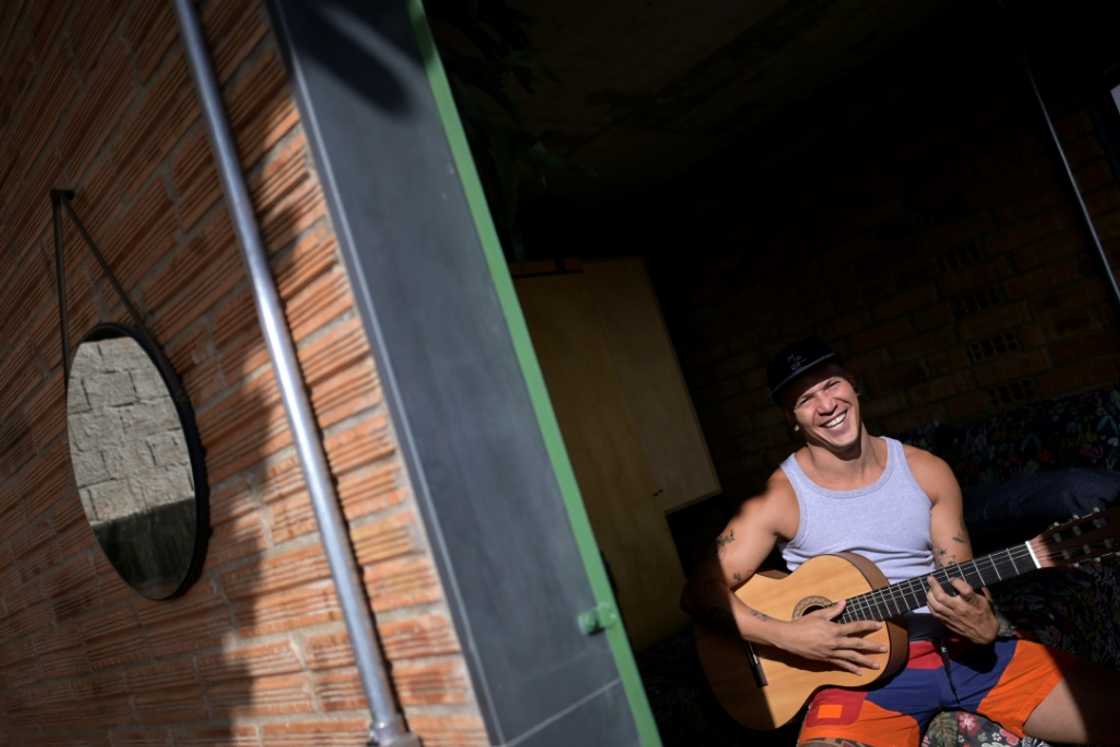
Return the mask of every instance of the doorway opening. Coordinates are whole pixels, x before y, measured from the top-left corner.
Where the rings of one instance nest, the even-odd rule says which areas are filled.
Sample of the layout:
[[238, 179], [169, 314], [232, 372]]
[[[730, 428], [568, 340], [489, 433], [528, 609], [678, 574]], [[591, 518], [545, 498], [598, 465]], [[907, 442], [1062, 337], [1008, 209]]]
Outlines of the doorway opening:
[[[765, 392], [765, 361], [782, 344], [813, 333], [833, 343], [860, 379], [868, 428], [934, 451], [949, 460], [964, 487], [1000, 484], [1026, 471], [1088, 466], [1111, 471], [1120, 456], [1104, 428], [1077, 426], [1075, 438], [1041, 434], [1046, 413], [1062, 407], [1076, 422], [1120, 401], [1120, 321], [1109, 275], [1120, 249], [1119, 117], [1113, 97], [1120, 61], [1105, 34], [1117, 12], [1104, 7], [1074, 11], [1026, 1], [983, 4], [937, 0], [902, 3], [837, 0], [755, 3], [524, 3], [480, 0], [474, 4], [429, 3], [429, 15], [592, 524], [666, 744], [731, 744], [735, 727], [714, 715], [688, 663], [688, 620], [676, 606], [682, 580], [744, 500], [755, 494], [797, 441]], [[1033, 75], [1076, 183], [1071, 185], [1036, 97]], [[1006, 527], [986, 513], [973, 535], [994, 544]], [[1100, 241], [1102, 257], [1079, 207], [1079, 195]]]

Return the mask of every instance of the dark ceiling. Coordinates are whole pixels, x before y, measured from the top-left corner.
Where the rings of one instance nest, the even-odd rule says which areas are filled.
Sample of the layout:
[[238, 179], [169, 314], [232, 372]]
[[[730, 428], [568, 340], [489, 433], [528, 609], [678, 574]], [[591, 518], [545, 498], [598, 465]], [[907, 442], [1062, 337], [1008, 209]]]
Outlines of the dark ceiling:
[[[949, 0], [709, 0], [511, 0], [496, 4], [520, 17], [517, 23], [527, 42], [516, 58], [530, 71], [532, 91], [508, 78], [505, 86], [522, 131], [555, 156], [548, 191], [559, 196], [627, 193], [669, 180], [763, 127], [789, 108], [835, 86], [847, 76], [895, 48], [958, 2]], [[469, 106], [477, 121], [508, 126], [510, 114], [482, 97]], [[436, 24], [437, 40], [448, 48], [466, 49], [463, 36]]]
[[809, 179], [848, 153], [869, 160], [881, 158], [875, 135], [921, 125], [924, 117], [947, 117], [947, 123], [968, 121], [993, 86], [1016, 89], [1029, 127], [1043, 126], [1022, 61], [1027, 58], [1054, 116], [1120, 84], [1120, 49], [1113, 38], [1120, 25], [1120, 2], [1030, 0], [478, 0], [427, 0], [438, 46], [453, 85], [504, 250], [511, 259], [644, 251], [681, 226], [706, 224], [729, 209], [768, 211], [794, 196], [798, 179]]
[[711, 2], [571, 0], [540, 5], [529, 35], [543, 65], [557, 77], [542, 83], [534, 94], [517, 100], [530, 127], [563, 146], [567, 155], [594, 173], [604, 188], [626, 190], [670, 178], [768, 122], [788, 107], [832, 85], [893, 46], [948, 3], [944, 0], [771, 0]]

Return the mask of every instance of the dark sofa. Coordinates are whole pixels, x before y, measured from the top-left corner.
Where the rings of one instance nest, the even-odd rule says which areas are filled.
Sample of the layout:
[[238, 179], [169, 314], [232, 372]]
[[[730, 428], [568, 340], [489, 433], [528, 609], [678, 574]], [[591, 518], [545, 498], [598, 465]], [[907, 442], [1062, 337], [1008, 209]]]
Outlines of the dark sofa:
[[[965, 494], [965, 516], [977, 555], [1026, 540], [1056, 520], [1115, 503], [1120, 486], [1120, 391], [1113, 388], [1031, 405], [962, 425], [933, 424], [899, 436], [902, 441], [930, 450], [945, 459], [955, 470]], [[1016, 633], [1120, 670], [1120, 576], [1115, 561], [1096, 567], [1036, 572], [992, 587], [993, 597]], [[637, 661], [665, 745], [791, 745], [796, 740], [797, 724], [777, 732], [762, 734], [747, 731], [726, 716], [710, 695], [695, 655], [691, 632], [687, 630], [640, 653]], [[1016, 744], [1015, 739], [991, 722], [965, 714], [949, 712], [938, 717], [927, 732], [923, 745], [927, 747]], [[1028, 738], [1017, 743], [1029, 747], [1046, 744]]]

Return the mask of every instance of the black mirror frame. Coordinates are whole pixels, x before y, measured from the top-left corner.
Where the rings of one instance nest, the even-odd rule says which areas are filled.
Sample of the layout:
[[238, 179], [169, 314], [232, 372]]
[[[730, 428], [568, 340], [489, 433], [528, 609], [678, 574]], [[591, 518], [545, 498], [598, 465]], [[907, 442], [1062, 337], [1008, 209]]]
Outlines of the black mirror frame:
[[85, 245], [102, 270], [136, 326], [107, 322], [98, 323], [84, 334], [74, 349], [83, 343], [123, 336], [129, 337], [137, 342], [155, 365], [173, 400], [188, 450], [195, 490], [195, 507], [196, 529], [192, 556], [186, 572], [176, 589], [166, 596], [152, 597], [143, 594], [118, 571], [118, 575], [142, 597], [158, 601], [174, 598], [183, 594], [201, 575], [211, 530], [209, 522], [209, 487], [205, 465], [205, 454], [189, 397], [178, 375], [145, 323], [145, 317], [131, 300], [71, 204], [76, 194], [72, 189], [50, 189], [49, 194], [51, 203], [55, 259], [55, 266], [64, 393], [68, 396], [71, 358], [67, 324], [62, 216], [65, 211], [75, 224]]
[[[161, 601], [181, 596], [201, 575], [211, 530], [209, 523], [209, 488], [205, 464], [205, 452], [197, 426], [191, 402], [175, 370], [158, 345], [145, 330], [123, 324], [111, 322], [100, 322], [87, 331], [73, 348], [75, 354], [83, 343], [126, 337], [136, 341], [155, 365], [173, 401], [184, 436], [189, 456], [195, 495], [195, 534], [191, 560], [180, 582], [172, 592], [163, 596], [153, 597], [143, 594], [120, 573], [122, 580], [146, 599]], [[64, 386], [69, 392], [69, 376]]]

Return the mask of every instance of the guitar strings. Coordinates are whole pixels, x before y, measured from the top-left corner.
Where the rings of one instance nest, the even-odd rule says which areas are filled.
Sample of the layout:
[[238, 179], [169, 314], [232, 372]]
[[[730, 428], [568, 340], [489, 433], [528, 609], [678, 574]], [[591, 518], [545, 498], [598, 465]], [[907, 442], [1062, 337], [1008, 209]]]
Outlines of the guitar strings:
[[[884, 619], [921, 606], [926, 602], [926, 589], [923, 576], [902, 581], [849, 598], [840, 620], [845, 621], [855, 619]], [[971, 573], [983, 581], [984, 577], [978, 564], [984, 561], [990, 562], [998, 580], [1002, 577], [998, 569], [997, 561], [1009, 561], [1014, 575], [1020, 575], [1015, 561], [1025, 561], [1031, 558], [1031, 549], [1024, 543], [1007, 550], [937, 569], [929, 574], [942, 583], [947, 583], [954, 575], [967, 580], [966, 573]], [[900, 608], [897, 612], [891, 609], [891, 602]], [[966, 570], [965, 565], [972, 565], [972, 570]], [[1034, 563], [1032, 559], [1030, 563], [1032, 571]]]
[[[927, 589], [923, 576], [902, 581], [849, 598], [841, 620], [868, 619], [859, 615], [868, 615], [873, 619], [884, 619], [921, 606], [927, 599]], [[1011, 578], [1021, 574], [1016, 561], [1030, 561], [1030, 571], [1039, 568], [1035, 561], [1060, 559], [1069, 562], [1068, 551], [1039, 547], [1033, 540], [1006, 550], [936, 569], [930, 574], [941, 583], [947, 583], [955, 576], [968, 581], [967, 574], [975, 575], [983, 586], [985, 578], [979, 564], [985, 561], [989, 563], [998, 580], [1002, 580], [998, 562], [1010, 562]], [[1113, 547], [1106, 541], [1084, 543], [1079, 548], [1086, 557], [1100, 556], [1102, 550], [1112, 551]], [[895, 612], [890, 608], [893, 602], [902, 612]]]

